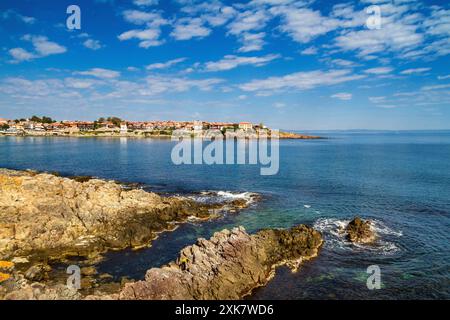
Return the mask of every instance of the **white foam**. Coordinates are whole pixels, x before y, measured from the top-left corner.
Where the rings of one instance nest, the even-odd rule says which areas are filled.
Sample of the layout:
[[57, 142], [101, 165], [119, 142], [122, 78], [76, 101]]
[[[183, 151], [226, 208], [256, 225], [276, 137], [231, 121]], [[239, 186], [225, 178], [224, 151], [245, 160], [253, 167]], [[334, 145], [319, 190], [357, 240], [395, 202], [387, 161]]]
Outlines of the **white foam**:
[[402, 237], [402, 231], [396, 231], [389, 227], [379, 220], [374, 220], [370, 227], [377, 233], [377, 238], [373, 244], [359, 244], [350, 242], [346, 238], [345, 228], [350, 221], [351, 220], [342, 220], [330, 218], [320, 218], [314, 224], [314, 228], [322, 233], [325, 239], [325, 245], [333, 249], [342, 250], [353, 250], [356, 248], [363, 250], [373, 251], [375, 253], [386, 255], [390, 255], [399, 251], [400, 249], [394, 242], [386, 240], [385, 237], [387, 236]]
[[304, 207], [308, 209], [311, 208], [311, 205], [304, 205]]

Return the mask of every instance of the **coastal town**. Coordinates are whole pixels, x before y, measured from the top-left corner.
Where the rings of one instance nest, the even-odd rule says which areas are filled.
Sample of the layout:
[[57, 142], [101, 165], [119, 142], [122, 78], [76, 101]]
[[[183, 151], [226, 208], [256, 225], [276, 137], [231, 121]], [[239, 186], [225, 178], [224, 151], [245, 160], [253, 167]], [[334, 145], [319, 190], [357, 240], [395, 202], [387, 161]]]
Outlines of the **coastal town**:
[[[191, 133], [196, 136], [201, 136], [203, 131], [210, 130], [214, 130], [221, 133], [225, 136], [230, 132], [240, 132], [246, 134], [247, 137], [257, 137], [263, 135], [271, 137], [273, 130], [262, 124], [254, 124], [250, 122], [210, 122], [197, 120], [193, 121], [129, 121], [116, 117], [100, 118], [94, 121], [75, 121], [69, 120], [57, 121], [49, 117], [44, 116], [40, 117], [36, 116], [30, 118], [14, 119], [15, 120], [0, 118], [0, 135], [25, 136], [101, 136], [113, 137], [115, 136], [126, 137], [170, 137], [175, 130], [183, 130]], [[304, 139], [319, 138], [316, 137], [286, 132], [279, 132], [280, 138], [293, 139]]]

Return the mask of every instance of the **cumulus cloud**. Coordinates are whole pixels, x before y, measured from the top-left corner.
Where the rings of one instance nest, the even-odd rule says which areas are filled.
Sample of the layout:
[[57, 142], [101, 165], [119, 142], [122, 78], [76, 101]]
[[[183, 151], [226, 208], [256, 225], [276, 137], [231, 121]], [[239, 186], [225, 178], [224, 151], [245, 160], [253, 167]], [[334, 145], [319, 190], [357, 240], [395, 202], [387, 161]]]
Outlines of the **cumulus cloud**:
[[288, 6], [283, 7], [278, 7], [272, 8], [270, 12], [276, 16], [282, 16], [282, 24], [280, 25], [280, 29], [290, 35], [294, 41], [301, 43], [307, 43], [318, 36], [323, 35], [339, 27], [340, 22], [338, 19], [322, 16], [321, 12], [306, 8], [296, 8]]
[[36, 56], [32, 53], [22, 48], [13, 48], [8, 51], [10, 55], [11, 55], [13, 59], [12, 62], [15, 63], [21, 62], [24, 61], [28, 61], [34, 59]]
[[84, 41], [83, 44], [86, 48], [88, 48], [92, 50], [98, 50], [102, 48], [100, 41], [93, 39], [88, 39]]
[[160, 45], [165, 42], [159, 39], [161, 33], [160, 29], [156, 28], [149, 28], [147, 29], [136, 29], [127, 31], [119, 35], [118, 38], [121, 42], [122, 41], [133, 39], [137, 39], [140, 40], [139, 47], [148, 49], [147, 48]]
[[33, 52], [28, 51], [22, 48], [13, 48], [8, 51], [12, 58], [14, 59], [9, 62], [16, 63], [25, 61], [29, 61], [33, 59], [45, 57], [51, 55], [60, 54], [66, 52], [67, 50], [64, 46], [60, 45], [55, 42], [49, 41], [47, 37], [43, 36], [33, 35], [28, 34], [24, 36], [23, 35], [22, 40], [26, 41], [31, 42], [34, 48]]
[[189, 40], [193, 38], [203, 38], [209, 35], [212, 30], [204, 25], [203, 19], [199, 18], [183, 18], [178, 20], [175, 24], [174, 29], [170, 35], [177, 40]]
[[239, 48], [238, 52], [245, 52], [260, 51], [263, 47], [265, 43], [264, 38], [266, 34], [265, 32], [262, 32], [258, 33], [246, 33], [242, 34], [240, 38], [240, 43], [241, 41], [243, 45]]

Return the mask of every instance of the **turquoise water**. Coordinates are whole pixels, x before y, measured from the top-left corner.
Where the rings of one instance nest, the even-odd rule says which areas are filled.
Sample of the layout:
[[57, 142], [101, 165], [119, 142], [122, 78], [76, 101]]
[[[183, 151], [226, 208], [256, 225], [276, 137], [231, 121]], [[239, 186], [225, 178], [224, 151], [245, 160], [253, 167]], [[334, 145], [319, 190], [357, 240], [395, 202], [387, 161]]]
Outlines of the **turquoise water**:
[[[260, 176], [258, 166], [226, 165], [192, 165], [176, 166], [172, 164], [170, 154], [174, 143], [166, 140], [113, 139], [103, 138], [38, 138], [0, 137], [0, 167], [54, 171], [67, 175], [89, 175], [129, 182], [141, 182], [148, 190], [186, 194], [203, 191], [257, 192], [263, 197], [250, 208], [237, 214], [227, 214], [221, 219], [199, 224], [195, 223], [183, 225], [174, 232], [165, 233], [148, 249], [110, 253], [99, 267], [101, 272], [108, 272], [118, 279], [123, 276], [140, 279], [148, 268], [160, 265], [174, 259], [181, 248], [192, 243], [199, 237], [209, 237], [215, 231], [243, 224], [250, 233], [266, 227], [288, 227], [301, 223], [313, 225], [323, 232], [326, 242], [318, 258], [306, 263], [298, 273], [292, 274], [287, 268], [280, 268], [276, 276], [266, 287], [256, 290], [250, 299], [342, 299], [372, 298], [377, 299], [450, 298], [450, 132], [365, 132], [361, 133], [328, 132], [322, 133], [331, 139], [306, 141], [292, 140], [280, 142], [280, 172], [274, 176]], [[373, 219], [380, 237], [373, 246], [358, 247], [347, 243], [337, 231], [339, 226], [356, 215]], [[366, 268], [371, 265], [378, 265], [381, 269], [381, 290], [368, 290], [366, 284]]]

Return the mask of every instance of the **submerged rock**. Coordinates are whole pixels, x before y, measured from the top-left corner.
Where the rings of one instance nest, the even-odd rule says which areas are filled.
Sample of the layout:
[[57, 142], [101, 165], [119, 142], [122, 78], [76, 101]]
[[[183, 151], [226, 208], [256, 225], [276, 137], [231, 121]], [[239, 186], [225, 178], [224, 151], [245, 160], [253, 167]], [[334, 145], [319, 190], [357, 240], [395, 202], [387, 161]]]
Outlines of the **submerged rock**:
[[161, 268], [153, 268], [147, 271], [145, 280], [126, 284], [118, 295], [102, 297], [89, 297], [89, 299], [99, 298], [132, 300], [139, 299], [239, 299], [248, 294], [255, 288], [266, 284], [273, 277], [276, 266], [285, 264], [295, 271], [301, 262], [315, 257], [323, 241], [320, 233], [304, 225], [301, 225], [288, 230], [263, 230], [254, 235], [250, 235], [241, 227], [215, 233], [211, 240], [199, 239], [196, 244], [187, 247], [182, 250], [177, 260]]
[[371, 223], [369, 220], [365, 221], [358, 217], [356, 217], [346, 226], [347, 238], [348, 240], [355, 243], [369, 243], [374, 241], [376, 236], [374, 232], [371, 227]]
[[96, 179], [73, 179], [56, 176], [51, 174], [0, 169], [0, 259], [11, 259], [25, 256], [31, 261], [61, 260], [71, 256], [82, 256], [93, 259], [108, 249], [137, 248], [148, 245], [155, 238], [157, 233], [166, 230], [173, 229], [174, 223], [186, 221], [190, 216], [205, 219], [211, 216], [211, 209], [218, 206], [203, 204], [181, 197], [164, 197], [139, 189], [128, 189], [115, 182]]

